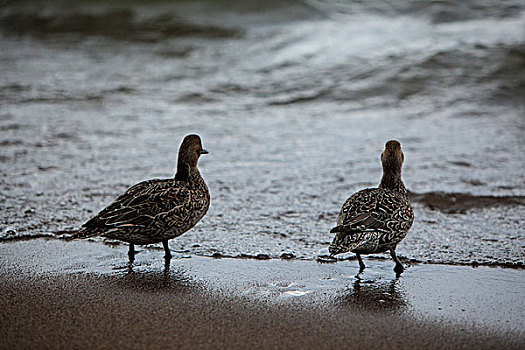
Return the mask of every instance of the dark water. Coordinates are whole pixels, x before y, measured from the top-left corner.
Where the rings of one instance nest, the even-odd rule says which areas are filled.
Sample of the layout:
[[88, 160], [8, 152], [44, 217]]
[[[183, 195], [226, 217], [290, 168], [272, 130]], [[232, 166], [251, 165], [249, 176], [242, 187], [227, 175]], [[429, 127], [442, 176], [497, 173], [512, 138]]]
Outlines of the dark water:
[[490, 264], [525, 266], [525, 135], [525, 5], [520, 1], [456, 1], [340, 2], [334, 1], [236, 2], [210, 1], [167, 2], [53, 2], [6, 2], [0, 9], [0, 229], [2, 240], [36, 237], [77, 227], [130, 185], [147, 178], [172, 176], [175, 168], [176, 150], [184, 134], [199, 133], [210, 154], [201, 159], [200, 168], [213, 196], [210, 211], [196, 228], [170, 243], [173, 249], [191, 254], [208, 255], [278, 257], [284, 254], [311, 259], [326, 253], [340, 205], [354, 190], [377, 185], [381, 175], [379, 156], [385, 142], [393, 138], [401, 140], [405, 154], [404, 180], [413, 195], [416, 221], [408, 237], [398, 247], [399, 255], [417, 261], [462, 264]]

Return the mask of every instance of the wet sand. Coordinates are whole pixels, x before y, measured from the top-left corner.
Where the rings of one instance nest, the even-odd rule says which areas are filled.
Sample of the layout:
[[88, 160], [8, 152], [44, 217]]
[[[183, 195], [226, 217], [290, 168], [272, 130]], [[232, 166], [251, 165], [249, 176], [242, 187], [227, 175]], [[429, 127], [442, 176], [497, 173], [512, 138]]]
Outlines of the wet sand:
[[35, 239], [0, 244], [0, 310], [0, 348], [248, 348], [425, 348], [429, 349], [450, 348], [521, 348], [524, 344], [524, 270], [497, 268], [412, 264], [401, 277], [395, 278], [390, 260], [366, 259], [367, 269], [358, 279], [355, 260], [323, 265], [314, 261], [288, 260], [216, 259], [176, 254], [168, 269], [164, 267], [161, 249], [141, 249], [134, 267], [126, 267], [126, 246], [106, 246], [99, 242]]

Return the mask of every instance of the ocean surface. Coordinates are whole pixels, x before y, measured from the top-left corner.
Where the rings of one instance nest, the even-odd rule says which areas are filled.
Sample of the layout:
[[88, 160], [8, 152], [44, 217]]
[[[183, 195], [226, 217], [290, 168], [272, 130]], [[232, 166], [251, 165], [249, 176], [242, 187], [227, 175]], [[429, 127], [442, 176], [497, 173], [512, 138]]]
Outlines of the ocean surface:
[[178, 145], [186, 134], [198, 133], [210, 154], [201, 158], [199, 167], [213, 197], [209, 213], [195, 228], [169, 243], [173, 250], [188, 255], [270, 258], [289, 257], [315, 259], [326, 254], [339, 209], [349, 195], [365, 187], [376, 187], [381, 177], [380, 154], [387, 140], [399, 139], [405, 152], [404, 181], [411, 193], [416, 219], [408, 236], [398, 247], [398, 255], [414, 262], [525, 267], [525, 3], [521, 1], [353, 1], [223, 1], [6, 1], [0, 8], [0, 241], [53, 237], [55, 232], [76, 229], [128, 187], [142, 180], [174, 175]]

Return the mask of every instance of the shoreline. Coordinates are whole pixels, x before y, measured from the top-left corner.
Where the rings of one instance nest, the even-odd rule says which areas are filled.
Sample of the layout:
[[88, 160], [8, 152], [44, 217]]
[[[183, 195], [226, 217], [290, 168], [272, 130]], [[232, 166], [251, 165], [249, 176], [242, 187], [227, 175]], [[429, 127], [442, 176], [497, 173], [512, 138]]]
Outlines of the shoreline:
[[[171, 252], [183, 257], [189, 257], [221, 259], [244, 259], [260, 261], [262, 260], [303, 261], [313, 261], [327, 264], [357, 261], [355, 254], [351, 253], [342, 254], [335, 257], [327, 255], [319, 255], [313, 258], [296, 256], [292, 253], [283, 252], [274, 256], [270, 254], [264, 253], [253, 254], [241, 253], [234, 255], [218, 253], [208, 254], [203, 253], [177, 250], [171, 248]], [[474, 268], [483, 267], [521, 270], [525, 270], [525, 264], [521, 262], [483, 262], [473, 261], [469, 262], [453, 261], [425, 261], [398, 255], [398, 257], [404, 264], [413, 265], [434, 265], [447, 266], [470, 267]], [[47, 233], [49, 234], [27, 235], [18, 234], [0, 238], [0, 244], [20, 242], [36, 240], [58, 240], [66, 243], [70, 240], [61, 234]], [[102, 244], [111, 247], [116, 247], [120, 246], [127, 247], [127, 243], [121, 241], [98, 237], [85, 239], [85, 241], [94, 244]], [[365, 255], [365, 259], [369, 260], [386, 261], [392, 261], [390, 256], [386, 253]], [[154, 244], [147, 245], [139, 245], [141, 251], [163, 251], [163, 248]]]
[[435, 349], [446, 348], [520, 348], [525, 343], [524, 298], [525, 274], [523, 270], [482, 267], [419, 265], [409, 266], [404, 274], [396, 279], [390, 261], [370, 260], [364, 273], [356, 279], [357, 266], [351, 262], [327, 264], [301, 260], [263, 260], [192, 257], [176, 254], [167, 270], [161, 253], [154, 250], [141, 250], [133, 267], [127, 266], [126, 247], [91, 243], [84, 241], [38, 240], [0, 243], [0, 293], [5, 296], [0, 304], [3, 311], [0, 320], [0, 348], [29, 348], [44, 344], [49, 347], [104, 348], [110, 345], [126, 348], [193, 348], [242, 347], [270, 348], [294, 346], [328, 348], [343, 346], [382, 348], [422, 347]]

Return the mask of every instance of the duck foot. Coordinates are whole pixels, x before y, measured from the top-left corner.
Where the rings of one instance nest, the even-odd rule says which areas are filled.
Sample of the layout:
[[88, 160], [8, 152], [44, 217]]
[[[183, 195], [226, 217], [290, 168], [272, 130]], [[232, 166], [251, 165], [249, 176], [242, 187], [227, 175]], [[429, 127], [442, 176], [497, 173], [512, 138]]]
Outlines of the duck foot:
[[393, 270], [394, 270], [394, 273], [395, 271], [397, 277], [399, 277], [404, 271], [404, 267], [401, 265], [397, 265], [396, 263], [396, 265]]
[[404, 268], [402, 264], [398, 258], [396, 254], [394, 249], [390, 249], [390, 254], [392, 258], [396, 264], [393, 270], [396, 274], [398, 276], [402, 273], [404, 272]]

